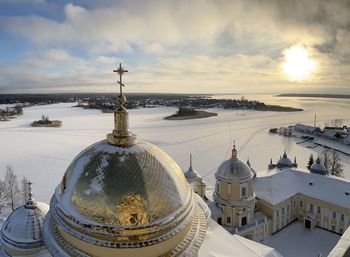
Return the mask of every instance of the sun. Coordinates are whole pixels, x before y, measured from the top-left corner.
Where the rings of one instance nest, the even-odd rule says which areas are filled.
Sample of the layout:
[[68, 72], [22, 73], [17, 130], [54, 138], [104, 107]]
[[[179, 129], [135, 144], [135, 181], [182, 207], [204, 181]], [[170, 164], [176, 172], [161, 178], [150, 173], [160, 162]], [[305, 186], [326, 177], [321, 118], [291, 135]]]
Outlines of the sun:
[[304, 47], [296, 46], [288, 49], [284, 52], [285, 58], [285, 62], [283, 65], [283, 69], [284, 71], [288, 76], [290, 80], [297, 80], [295, 81], [305, 80], [309, 78], [312, 73], [315, 69], [316, 64], [314, 60], [310, 59], [309, 54], [306, 48]]

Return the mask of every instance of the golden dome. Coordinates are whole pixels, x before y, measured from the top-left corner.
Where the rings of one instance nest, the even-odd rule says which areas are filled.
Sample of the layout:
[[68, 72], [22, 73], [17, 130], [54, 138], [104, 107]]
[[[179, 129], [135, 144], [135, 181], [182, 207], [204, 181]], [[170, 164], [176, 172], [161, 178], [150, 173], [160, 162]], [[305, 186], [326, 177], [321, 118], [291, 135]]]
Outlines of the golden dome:
[[[138, 256], [195, 256], [198, 249], [203, 240], [206, 229], [205, 211], [200, 204], [200, 200], [191, 190], [180, 167], [164, 152], [154, 145], [136, 139], [135, 135], [131, 134], [128, 124], [128, 112], [123, 106], [126, 100], [121, 90], [118, 100], [119, 105], [114, 114], [114, 131], [106, 139], [92, 145], [83, 151], [72, 161], [65, 174], [50, 203], [50, 212], [45, 221], [45, 239], [48, 249], [53, 256], [99, 256], [108, 257], [127, 256], [131, 257]], [[117, 72], [121, 74], [126, 71], [120, 65]], [[119, 79], [120, 88], [124, 86]]]
[[187, 206], [190, 200], [190, 190], [179, 166], [164, 152], [155, 146], [145, 142], [140, 142], [130, 147], [126, 148], [110, 145], [107, 141], [103, 140], [89, 147], [78, 155], [68, 168], [61, 184], [58, 200], [61, 210], [76, 219], [110, 226], [138, 226], [156, 222], [168, 217], [178, 210]]

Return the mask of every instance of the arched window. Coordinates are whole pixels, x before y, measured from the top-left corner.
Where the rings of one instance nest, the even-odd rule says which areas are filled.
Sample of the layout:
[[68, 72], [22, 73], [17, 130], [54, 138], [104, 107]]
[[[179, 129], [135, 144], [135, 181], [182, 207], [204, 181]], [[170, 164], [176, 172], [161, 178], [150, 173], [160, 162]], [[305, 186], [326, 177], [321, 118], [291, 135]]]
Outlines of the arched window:
[[241, 196], [244, 197], [246, 196], [246, 189], [244, 186], [241, 190]]
[[243, 226], [247, 224], [247, 217], [242, 217], [241, 222], [241, 226]]

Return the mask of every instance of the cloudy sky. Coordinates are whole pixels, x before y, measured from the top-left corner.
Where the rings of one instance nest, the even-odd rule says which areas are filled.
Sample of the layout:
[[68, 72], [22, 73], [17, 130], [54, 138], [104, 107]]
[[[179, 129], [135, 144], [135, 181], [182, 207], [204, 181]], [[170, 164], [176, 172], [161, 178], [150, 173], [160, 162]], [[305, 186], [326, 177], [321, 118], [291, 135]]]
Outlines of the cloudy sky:
[[[40, 0], [0, 0], [0, 93], [90, 92], [112, 92], [117, 76], [111, 72], [121, 61], [129, 71], [125, 78], [128, 92], [217, 93], [281, 93], [286, 92], [329, 93], [350, 93], [350, 1], [295, 0], [226, 0], [126, 1], [100, 0], [60, 1]], [[288, 55], [291, 49], [303, 49], [301, 57], [297, 54]], [[302, 78], [293, 76], [301, 70]]]

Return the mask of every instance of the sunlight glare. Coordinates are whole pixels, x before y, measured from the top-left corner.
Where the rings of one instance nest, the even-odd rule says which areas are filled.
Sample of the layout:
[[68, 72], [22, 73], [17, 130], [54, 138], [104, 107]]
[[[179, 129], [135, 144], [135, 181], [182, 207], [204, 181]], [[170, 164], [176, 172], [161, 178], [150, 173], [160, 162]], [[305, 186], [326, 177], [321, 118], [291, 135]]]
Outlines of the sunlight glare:
[[283, 64], [283, 68], [284, 72], [288, 75], [289, 79], [294, 80], [304, 80], [308, 78], [314, 70], [315, 68], [315, 61], [309, 58], [309, 54], [306, 48], [297, 46], [295, 46], [285, 51], [285, 63]]

